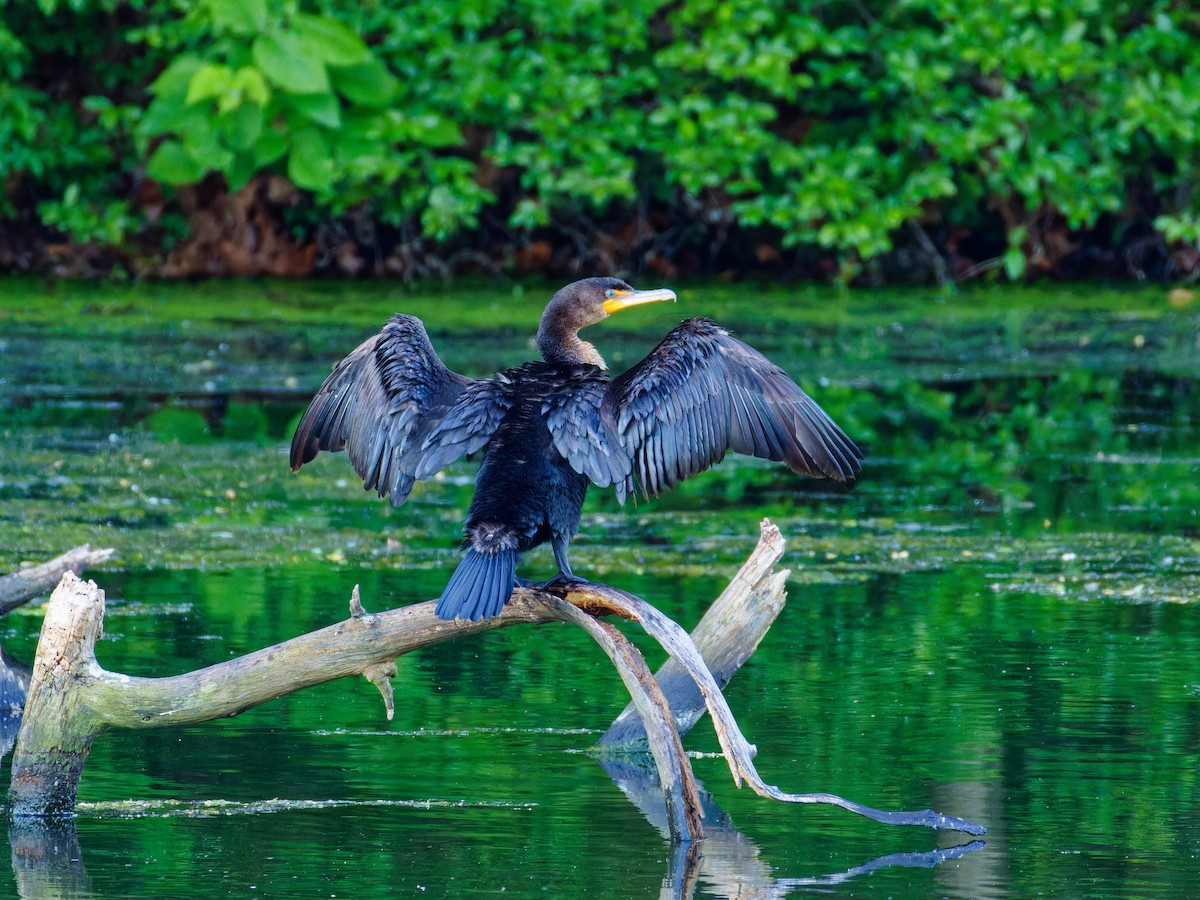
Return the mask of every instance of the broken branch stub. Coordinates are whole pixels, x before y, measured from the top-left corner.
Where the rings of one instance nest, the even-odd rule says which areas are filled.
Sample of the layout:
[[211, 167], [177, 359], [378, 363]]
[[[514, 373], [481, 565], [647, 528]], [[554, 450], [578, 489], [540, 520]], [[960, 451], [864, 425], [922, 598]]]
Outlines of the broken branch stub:
[[[377, 687], [384, 702], [386, 719], [392, 722], [395, 712], [394, 691], [391, 679], [397, 676], [398, 671], [395, 659], [388, 662], [369, 665], [362, 673], [366, 679]], [[378, 621], [375, 617], [367, 614], [361, 602], [360, 586], [355, 583], [349, 603], [349, 608], [352, 620], [361, 622], [369, 626], [373, 625]]]
[[12, 764], [10, 795], [10, 808], [13, 815], [59, 816], [72, 814], [76, 788], [92, 741], [102, 726], [74, 684], [81, 668], [94, 663], [94, 646], [101, 633], [104, 597], [97, 598], [94, 584], [81, 582], [73, 572], [67, 572], [55, 591], [43, 623]]

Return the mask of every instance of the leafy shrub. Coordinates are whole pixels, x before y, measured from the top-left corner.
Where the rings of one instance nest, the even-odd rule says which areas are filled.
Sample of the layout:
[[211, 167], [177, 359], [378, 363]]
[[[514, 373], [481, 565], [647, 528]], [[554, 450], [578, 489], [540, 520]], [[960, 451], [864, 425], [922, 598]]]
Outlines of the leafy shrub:
[[1058, 269], [1084, 239], [1111, 247], [1149, 233], [1162, 244], [1199, 245], [1200, 18], [1188, 4], [1067, 0], [1050, 6], [1014, 0], [988, 5], [937, 0], [796, 7], [762, 0], [571, 0], [550, 6], [531, 0], [359, 4], [345, 0], [203, 0], [196, 4], [139, 0], [42, 0], [0, 4], [0, 172], [7, 187], [0, 215], [30, 215], [74, 239], [120, 246], [150, 224], [137, 192], [144, 178], [182, 188], [215, 173], [235, 192], [259, 172], [283, 175], [306, 193], [312, 222], [355, 214], [436, 243], [527, 236], [540, 229], [577, 230], [653, 210], [669, 212], [686, 240], [740, 231], [768, 244], [830, 258], [848, 275], [892, 252], [914, 232], [962, 271], [989, 254], [1012, 278]]

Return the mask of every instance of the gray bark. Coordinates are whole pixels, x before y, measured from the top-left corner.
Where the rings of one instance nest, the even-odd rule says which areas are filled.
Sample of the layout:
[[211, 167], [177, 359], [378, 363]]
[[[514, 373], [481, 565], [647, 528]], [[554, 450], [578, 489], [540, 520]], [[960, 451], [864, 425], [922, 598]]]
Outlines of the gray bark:
[[14, 572], [0, 577], [0, 616], [5, 614], [34, 598], [53, 589], [67, 570], [78, 575], [83, 569], [94, 566], [108, 559], [113, 553], [113, 549], [92, 549], [90, 545], [82, 545], [42, 564]]
[[[746, 782], [760, 795], [784, 802], [833, 804], [879, 821], [982, 833], [983, 827], [931, 811], [884, 813], [829, 794], [789, 794], [763, 782], [754, 768], [752, 747], [741, 732], [721, 692], [720, 684], [690, 636], [677, 624], [641, 598], [599, 583], [570, 587], [564, 596], [519, 588], [498, 617], [478, 622], [446, 621], [434, 617], [434, 600], [377, 614], [366, 614], [354, 588], [348, 620], [218, 665], [168, 678], [136, 678], [103, 670], [95, 659], [95, 645], [102, 632], [104, 591], [68, 572], [55, 590], [48, 607], [34, 663], [25, 713], [14, 751], [9, 796], [11, 814], [16, 818], [70, 816], [91, 742], [108, 727], [148, 728], [195, 723], [231, 716], [294, 691], [360, 673], [380, 688], [390, 718], [393, 701], [390, 677], [396, 657], [438, 642], [514, 625], [565, 621], [584, 627], [606, 651], [630, 691], [663, 784], [672, 839], [691, 842], [702, 837], [700, 801], [689, 761], [682, 747], [676, 720], [690, 727], [707, 708], [736, 785]], [[766, 523], [748, 575], [739, 574], [730, 590], [741, 599], [729, 599], [704, 619], [697, 633], [725, 680], [749, 656], [782, 605], [782, 578], [768, 575], [783, 546], [777, 530]], [[665, 694], [638, 651], [617, 629], [594, 618], [608, 612], [636, 622], [658, 641], [698, 691], [698, 701], [675, 671], [663, 667], [671, 696]], [[757, 611], [750, 575], [770, 586], [768, 610]]]

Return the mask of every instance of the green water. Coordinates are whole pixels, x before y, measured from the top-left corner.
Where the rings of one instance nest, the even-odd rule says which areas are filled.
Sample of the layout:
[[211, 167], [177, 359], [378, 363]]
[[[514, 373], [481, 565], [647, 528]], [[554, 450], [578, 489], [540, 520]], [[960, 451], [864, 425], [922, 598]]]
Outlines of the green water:
[[[776, 286], [683, 286], [678, 308], [629, 311], [588, 333], [616, 370], [635, 362], [680, 316], [703, 313], [728, 324], [794, 374], [869, 454], [861, 482], [849, 491], [772, 466], [733, 459], [657, 501], [624, 507], [594, 490], [572, 558], [577, 571], [638, 593], [690, 627], [754, 545], [760, 518], [770, 516], [788, 538], [789, 606], [726, 693], [766, 780], [790, 791], [830, 791], [882, 809], [934, 809], [987, 824], [986, 846], [934, 866], [894, 865], [854, 874], [876, 858], [966, 844], [967, 836], [881, 826], [833, 808], [784, 806], [733, 787], [706, 719], [685, 740], [713, 803], [694, 896], [775, 896], [811, 889], [858, 897], [1187, 897], [1200, 893], [1200, 510], [1200, 311], [1170, 307], [1162, 290], [840, 294]], [[385, 285], [86, 286], [0, 283], [0, 571], [88, 542], [117, 548], [118, 559], [92, 574], [109, 597], [102, 665], [132, 675], [168, 675], [211, 664], [345, 618], [350, 588], [360, 583], [368, 610], [436, 597], [451, 569], [474, 467], [460, 462], [396, 511], [363, 490], [343, 458], [323, 458], [294, 475], [286, 467], [290, 427], [330, 364], [397, 309], [421, 314], [450, 366], [476, 376], [529, 357], [529, 337], [547, 293], [542, 287], [399, 288]], [[376, 689], [361, 679], [326, 685], [202, 727], [102, 734], [86, 763], [74, 835], [12, 832], [13, 874], [0, 873], [0, 894], [117, 897], [305, 896], [677, 896], [687, 865], [588, 749], [628, 699], [610, 665], [588, 638], [566, 626], [514, 629], [436, 647], [398, 660], [396, 720], [387, 723]], [[31, 660], [42, 610], [35, 605], [0, 620], [0, 644], [17, 659]], [[546, 549], [528, 555], [522, 574], [542, 578], [554, 570]], [[655, 665], [662, 654], [626, 626]]]

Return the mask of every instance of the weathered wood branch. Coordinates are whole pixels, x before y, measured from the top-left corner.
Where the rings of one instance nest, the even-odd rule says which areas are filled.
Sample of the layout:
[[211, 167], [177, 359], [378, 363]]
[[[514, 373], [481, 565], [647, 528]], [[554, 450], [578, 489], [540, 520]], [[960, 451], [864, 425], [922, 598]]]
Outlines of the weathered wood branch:
[[965, 832], [976, 835], [985, 833], [985, 827], [959, 818], [946, 816], [931, 810], [892, 812], [880, 811], [828, 793], [792, 794], [767, 784], [761, 779], [752, 762], [754, 750], [742, 734], [715, 680], [693, 642], [678, 624], [640, 598], [617, 589], [610, 589], [616, 600], [607, 608], [641, 624], [677, 662], [684, 666], [695, 681], [704, 699], [735, 783], [740, 787], [744, 781], [761, 796], [783, 802], [831, 804], [880, 822], [895, 825], [912, 825]]
[[190, 724], [234, 715], [297, 690], [386, 666], [401, 655], [445, 640], [522, 623], [544, 623], [557, 620], [556, 612], [529, 597], [535, 592], [518, 591], [500, 616], [481, 622], [448, 622], [434, 617], [435, 602], [428, 602], [372, 615], [361, 613], [345, 621], [223, 663], [182, 675], [158, 678], [138, 678], [105, 671], [95, 660], [95, 645], [101, 634], [105, 594], [93, 584], [66, 573], [51, 599], [43, 625], [21, 728], [13, 755], [10, 808], [13, 815], [67, 815], [73, 809], [77, 784], [91, 741], [108, 727], [149, 728], [172, 724]]
[[[701, 714], [683, 687], [671, 688], [676, 704], [675, 714], [639, 652], [616, 629], [593, 616], [611, 611], [639, 622], [668, 652], [697, 687], [712, 718], [736, 784], [746, 781], [761, 795], [786, 802], [830, 803], [890, 824], [914, 824], [982, 833], [982, 827], [927, 810], [919, 813], [885, 813], [827, 794], [788, 794], [762, 782], [750, 760], [754, 752], [738, 728], [714, 676], [690, 637], [674, 622], [642, 599], [605, 585], [572, 586], [566, 599], [536, 590], [519, 589], [498, 618], [478, 622], [444, 621], [434, 617], [434, 600], [378, 614], [365, 613], [355, 588], [348, 620], [236, 659], [183, 675], [160, 678], [135, 678], [105, 671], [95, 660], [95, 645], [102, 631], [104, 592], [68, 572], [51, 598], [37, 651], [25, 713], [13, 758], [9, 808], [13, 816], [65, 816], [71, 813], [81, 772], [93, 739], [109, 727], [146, 728], [195, 723], [234, 715], [298, 689], [361, 673], [380, 688], [390, 717], [393, 702], [390, 679], [397, 656], [441, 641], [514, 625], [567, 621], [585, 628], [610, 656], [630, 691], [666, 792], [673, 838], [687, 841], [701, 836], [699, 799], [689, 763], [680, 741], [676, 718], [689, 728]], [[742, 626], [719, 611], [700, 634], [724, 680], [745, 660], [779, 610], [774, 609], [753, 626]], [[783, 545], [777, 531], [765, 522], [758, 556], [773, 557], [769, 563], [755, 562], [753, 572], [761, 571], [745, 597], [755, 596], [758, 584], [781, 605], [782, 581], [768, 574]], [[749, 648], [724, 640], [726, 630], [752, 642]]]
[[59, 582], [65, 572], [70, 571], [77, 575], [84, 569], [97, 565], [111, 557], [114, 551], [110, 548], [94, 549], [89, 545], [82, 545], [39, 565], [17, 571], [0, 577], [0, 616], [5, 614], [34, 598], [54, 588]]
[[632, 704], [638, 711], [649, 746], [658, 768], [660, 781], [663, 787], [669, 829], [672, 836], [686, 835], [691, 840], [703, 839], [701, 802], [698, 789], [678, 731], [673, 724], [671, 707], [640, 652], [620, 631], [610, 624], [596, 619], [564, 600], [553, 598], [550, 602], [564, 618], [584, 628], [605, 651], [615, 665], [632, 697]]
[[[234, 715], [294, 691], [360, 673], [379, 686], [389, 707], [392, 687], [385, 677], [398, 656], [442, 641], [515, 625], [579, 620], [580, 610], [549, 594], [520, 588], [498, 618], [478, 622], [446, 621], [435, 618], [433, 601], [376, 614], [366, 614], [354, 591], [350, 619], [230, 661], [182, 675], [159, 678], [139, 678], [105, 671], [95, 659], [95, 645], [101, 635], [105, 595], [97, 586], [67, 573], [51, 598], [38, 646], [25, 713], [14, 752], [9, 797], [12, 816], [65, 816], [73, 809], [79, 780], [92, 741], [107, 728], [152, 728], [175, 724], [191, 724]], [[683, 786], [692, 773], [676, 734], [674, 741], [662, 740], [651, 749], [678, 754], [675, 761], [663, 761], [663, 773], [680, 772], [679, 796], [688, 803], [690, 794]], [[612, 601], [609, 587], [595, 585], [576, 593], [583, 604], [601, 608]], [[698, 805], [691, 810], [681, 808], [677, 821], [685, 838], [699, 820]], [[619, 667], [624, 678], [631, 663]], [[619, 654], [625, 660], [632, 644]]]
[[[719, 688], [723, 689], [734, 674], [753, 653], [784, 607], [787, 595], [785, 586], [790, 570], [773, 571], [783, 554], [785, 543], [777, 527], [765, 519], [761, 525], [760, 540], [751, 555], [721, 594], [707, 610], [690, 636]], [[707, 710], [704, 698], [695, 681], [681, 663], [671, 656], [654, 675], [671, 707], [677, 729], [682, 736], [695, 725]], [[643, 742], [646, 736], [637, 709], [631, 702], [596, 743], [603, 753], [610, 748], [623, 748]]]

